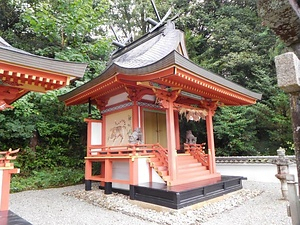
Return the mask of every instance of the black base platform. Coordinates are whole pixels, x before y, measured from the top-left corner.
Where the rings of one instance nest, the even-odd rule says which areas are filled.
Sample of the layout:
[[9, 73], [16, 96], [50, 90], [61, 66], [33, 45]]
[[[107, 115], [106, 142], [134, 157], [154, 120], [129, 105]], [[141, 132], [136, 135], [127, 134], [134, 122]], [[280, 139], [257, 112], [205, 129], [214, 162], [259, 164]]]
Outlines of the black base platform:
[[7, 211], [0, 211], [0, 224], [3, 225], [33, 225], [22, 218], [20, 217], [16, 214], [9, 210]]
[[242, 189], [242, 180], [246, 178], [243, 177], [231, 176], [222, 176], [220, 181], [214, 182], [206, 182], [208, 181], [191, 183], [182, 185], [178, 185], [170, 187], [162, 183], [145, 183], [137, 185], [130, 185], [130, 197], [132, 200], [136, 200], [150, 203], [174, 209], [178, 209], [193, 205], [212, 198], [218, 197], [223, 195], [237, 190]]

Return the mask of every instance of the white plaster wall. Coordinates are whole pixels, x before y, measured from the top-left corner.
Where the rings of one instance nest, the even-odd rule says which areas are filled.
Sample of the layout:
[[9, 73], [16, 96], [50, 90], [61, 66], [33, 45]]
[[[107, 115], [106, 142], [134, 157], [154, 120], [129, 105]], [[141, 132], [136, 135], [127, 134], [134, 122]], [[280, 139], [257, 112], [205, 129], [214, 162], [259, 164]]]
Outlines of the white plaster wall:
[[[237, 163], [233, 164], [228, 163], [224, 164], [220, 163], [217, 163], [216, 167], [217, 171], [221, 173], [221, 175], [240, 176], [246, 177], [248, 181], [249, 179], [250, 181], [269, 182], [277, 182], [278, 184], [279, 180], [275, 177], [275, 174], [277, 174], [277, 166], [273, 164], [253, 164], [245, 163], [241, 164]], [[297, 165], [293, 164], [289, 166], [289, 173], [294, 175], [297, 182], [297, 171], [296, 166]]]
[[[138, 182], [139, 184], [147, 182], [151, 181], [150, 180], [150, 174], [149, 169], [151, 170], [152, 176], [152, 180], [153, 182], [164, 183], [164, 182], [160, 176], [158, 175], [154, 169], [150, 168], [146, 158], [137, 158], [138, 162]], [[130, 176], [129, 171], [129, 163], [127, 162], [113, 162], [112, 169], [112, 177], [113, 179], [122, 180], [129, 180]], [[113, 183], [112, 186], [114, 188], [129, 190], [129, 185], [127, 184]]]
[[[129, 166], [128, 162], [113, 162], [112, 167], [112, 177], [113, 179], [124, 180], [129, 180]], [[127, 184], [113, 183], [112, 186], [114, 188], [122, 189], [127, 190], [129, 190], [129, 185]]]
[[102, 145], [102, 122], [91, 122], [91, 145]]
[[166, 183], [164, 181], [157, 173], [153, 168], [151, 168], [152, 172], [152, 182], [162, 183]]
[[148, 100], [154, 102], [155, 100], [155, 96], [153, 95], [145, 95], [141, 98], [144, 100]]
[[149, 177], [150, 172], [149, 169], [151, 170], [152, 176], [152, 182], [164, 183], [164, 181], [162, 179], [156, 172], [153, 168], [149, 168], [149, 163], [147, 162], [147, 158], [139, 158], [138, 165], [138, 182], [139, 184], [147, 182], [151, 181], [150, 180], [150, 175]]
[[126, 101], [128, 96], [128, 93], [124, 92], [123, 93], [113, 96], [110, 98], [106, 106], [114, 105], [115, 104], [119, 103], [123, 101]]
[[139, 158], [138, 161], [138, 183], [142, 183], [149, 182], [150, 177], [149, 174], [149, 166], [147, 160], [147, 158]]

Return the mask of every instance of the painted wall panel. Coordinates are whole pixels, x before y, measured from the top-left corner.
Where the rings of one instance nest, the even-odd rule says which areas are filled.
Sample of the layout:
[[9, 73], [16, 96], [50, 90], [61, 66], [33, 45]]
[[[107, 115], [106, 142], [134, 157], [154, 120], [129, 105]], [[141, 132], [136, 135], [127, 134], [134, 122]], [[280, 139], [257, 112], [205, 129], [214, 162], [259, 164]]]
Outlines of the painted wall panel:
[[106, 135], [107, 133], [106, 140], [106, 145], [109, 146], [115, 146], [128, 144], [129, 140], [129, 136], [132, 132], [132, 110], [130, 109], [128, 110], [122, 111], [110, 114], [106, 116]]

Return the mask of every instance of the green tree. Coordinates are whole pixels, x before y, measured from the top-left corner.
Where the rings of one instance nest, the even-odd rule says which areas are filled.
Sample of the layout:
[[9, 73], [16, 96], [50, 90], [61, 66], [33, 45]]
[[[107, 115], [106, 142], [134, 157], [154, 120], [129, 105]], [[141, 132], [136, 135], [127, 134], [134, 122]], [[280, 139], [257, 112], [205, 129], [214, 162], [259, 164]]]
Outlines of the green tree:
[[[23, 4], [23, 10], [20, 14], [18, 23], [14, 24], [13, 28], [16, 30], [22, 30], [21, 34], [15, 34], [20, 37], [16, 40], [27, 44], [22, 46], [24, 50], [30, 51], [32, 53], [44, 56], [68, 61], [85, 62], [89, 64], [89, 68], [85, 76], [85, 80], [89, 80], [97, 75], [103, 70], [108, 59], [111, 48], [110, 39], [106, 37], [106, 19], [105, 15], [109, 6], [107, 0], [101, 0], [97, 1], [89, 0], [84, 1], [80, 0], [65, 1], [61, 0], [49, 1], [25, 1]], [[11, 42], [12, 45], [18, 47], [17, 43]]]
[[[180, 18], [178, 22], [179, 27], [184, 30], [186, 34], [188, 51], [191, 59], [205, 68], [213, 71], [218, 74], [243, 86], [252, 90], [263, 94], [262, 100], [257, 104], [252, 106], [249, 114], [249, 107], [242, 107], [237, 110], [233, 107], [219, 110], [215, 115], [216, 125], [215, 125], [217, 149], [222, 153], [227, 155], [246, 154], [276, 154], [276, 149], [280, 146], [286, 146], [287, 142], [291, 141], [290, 128], [290, 119], [288, 113], [282, 113], [282, 109], [287, 109], [288, 101], [281, 100], [287, 97], [278, 89], [274, 61], [274, 56], [283, 50], [284, 46], [268, 28], [262, 26], [256, 10], [256, 3], [252, 1], [210, 1], [194, 2], [186, 7], [186, 12]], [[244, 121], [248, 125], [247, 130], [238, 120]], [[256, 124], [251, 126], [248, 121], [252, 121]], [[252, 135], [251, 141], [247, 139]], [[237, 135], [238, 131], [242, 135]]]
[[[146, 20], [150, 18], [159, 22], [158, 18], [157, 18], [153, 7], [150, 0], [146, 1], [140, 0], [126, 0], [122, 1], [114, 0], [111, 3], [109, 14], [110, 21], [110, 25], [116, 30], [120, 38], [124, 40], [132, 35], [132, 39], [136, 39], [141, 36], [148, 32], [148, 31], [152, 26]], [[155, 4], [158, 10], [158, 13], [161, 19], [167, 12], [170, 9], [174, 9], [174, 1], [170, 0], [166, 0], [164, 1], [160, 0], [156, 0]], [[173, 10], [173, 12], [168, 19], [171, 19], [171, 16], [177, 13]]]
[[[23, 1], [20, 6], [17, 1], [7, 1], [0, 3], [7, 7], [1, 11], [10, 8], [13, 14], [19, 18], [8, 26], [0, 22], [1, 26], [0, 35], [13, 45], [38, 55], [71, 61], [87, 62], [89, 66], [85, 79], [76, 83], [77, 85], [99, 74], [104, 67], [110, 53], [110, 40], [104, 35], [105, 15], [108, 6], [107, 1], [82, 1], [78, 0], [70, 1]], [[88, 110], [86, 105], [77, 106], [66, 108], [63, 103], [58, 101], [57, 95], [70, 91], [72, 87], [67, 87], [61, 90], [49, 92], [46, 94], [30, 93], [14, 103], [14, 109], [1, 112], [0, 117], [0, 143], [4, 151], [10, 148], [21, 148], [17, 163], [21, 168], [22, 173], [29, 173], [34, 170], [43, 168], [66, 167], [75, 168], [83, 166], [83, 159], [86, 147], [86, 125], [82, 120], [87, 116]], [[6, 20], [12, 21], [13, 17]]]

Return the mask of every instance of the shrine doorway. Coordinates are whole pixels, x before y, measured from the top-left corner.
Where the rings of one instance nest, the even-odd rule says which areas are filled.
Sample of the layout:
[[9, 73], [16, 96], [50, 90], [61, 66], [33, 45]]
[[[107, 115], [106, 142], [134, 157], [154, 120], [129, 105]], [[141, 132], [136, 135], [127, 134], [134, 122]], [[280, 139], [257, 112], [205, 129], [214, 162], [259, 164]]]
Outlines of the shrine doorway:
[[166, 120], [166, 116], [165, 112], [155, 111], [151, 111], [145, 110], [144, 113], [144, 125], [145, 143], [148, 144], [158, 143], [165, 148], [167, 148], [167, 137]]

